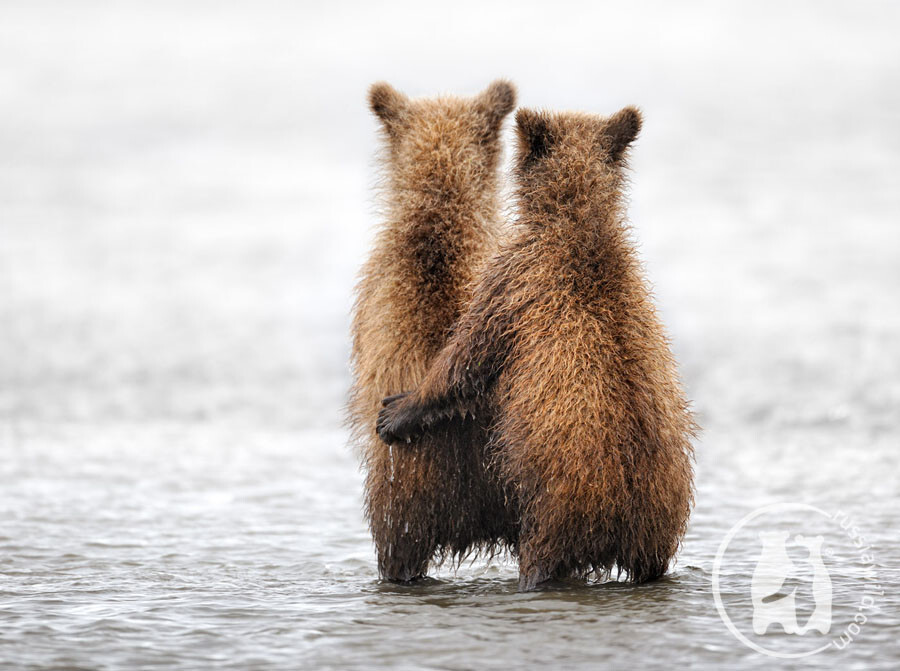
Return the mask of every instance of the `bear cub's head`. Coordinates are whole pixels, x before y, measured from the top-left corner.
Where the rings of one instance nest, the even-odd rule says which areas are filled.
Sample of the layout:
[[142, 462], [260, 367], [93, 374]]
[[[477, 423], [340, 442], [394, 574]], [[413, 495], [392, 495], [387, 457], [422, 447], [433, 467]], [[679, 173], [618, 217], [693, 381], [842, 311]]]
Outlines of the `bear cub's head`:
[[384, 82], [373, 84], [369, 91], [369, 106], [381, 122], [388, 145], [389, 169], [392, 177], [398, 180], [399, 186], [434, 196], [466, 199], [479, 194], [489, 186], [492, 190], [501, 151], [500, 133], [504, 119], [516, 105], [516, 91], [512, 83], [498, 79], [480, 94], [472, 98], [446, 97], [427, 99], [411, 99]]
[[642, 123], [641, 113], [635, 107], [626, 107], [610, 117], [604, 117], [580, 113], [558, 113], [525, 109], [519, 109], [516, 115], [518, 146], [516, 166], [520, 185], [532, 198], [541, 197], [563, 204], [567, 203], [576, 204], [586, 198], [602, 197], [604, 193], [614, 194], [619, 188], [626, 165], [627, 150], [639, 133]]

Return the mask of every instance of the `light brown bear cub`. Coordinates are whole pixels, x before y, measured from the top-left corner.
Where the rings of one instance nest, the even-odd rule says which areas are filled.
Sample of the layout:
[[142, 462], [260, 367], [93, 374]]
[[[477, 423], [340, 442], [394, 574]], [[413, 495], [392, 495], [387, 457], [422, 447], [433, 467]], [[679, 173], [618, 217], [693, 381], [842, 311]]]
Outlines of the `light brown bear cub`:
[[[518, 231], [485, 272], [446, 347], [436, 357], [421, 384], [410, 393], [387, 400], [377, 426], [385, 441], [403, 443], [446, 426], [452, 418], [473, 414], [490, 423], [490, 441], [508, 491], [515, 491], [520, 523], [518, 545], [521, 590], [529, 590], [548, 580], [617, 570], [638, 583], [663, 575], [682, 540], [692, 503], [691, 438], [695, 429], [664, 331], [658, 319], [625, 220], [623, 193], [626, 150], [641, 128], [639, 111], [628, 107], [610, 118], [520, 110], [517, 115], [519, 146], [517, 165], [519, 216]], [[422, 456], [431, 445], [409, 447]]]
[[464, 556], [472, 549], [490, 549], [507, 542], [516, 525], [506, 516], [499, 476], [485, 461], [485, 428], [470, 419], [453, 423], [452, 430], [428, 436], [421, 452], [394, 450], [378, 440], [374, 424], [383, 397], [417, 386], [435, 354], [439, 352], [468, 299], [480, 267], [495, 250], [500, 227], [498, 185], [501, 125], [515, 105], [515, 89], [506, 81], [497, 81], [477, 97], [412, 100], [382, 82], [370, 87], [369, 106], [382, 123], [386, 148], [384, 159], [384, 191], [385, 221], [358, 282], [352, 325], [352, 384], [349, 415], [366, 474], [364, 506], [376, 546], [380, 576], [392, 581], [409, 581], [424, 575], [431, 557]]

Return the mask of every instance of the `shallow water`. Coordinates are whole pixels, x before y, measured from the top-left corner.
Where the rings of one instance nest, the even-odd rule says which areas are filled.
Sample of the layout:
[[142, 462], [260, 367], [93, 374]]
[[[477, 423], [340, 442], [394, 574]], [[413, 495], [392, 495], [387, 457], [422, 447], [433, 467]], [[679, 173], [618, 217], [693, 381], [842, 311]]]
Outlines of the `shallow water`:
[[[900, 277], [900, 103], [896, 7], [869, 5], [867, 15], [836, 4], [757, 4], [730, 14], [719, 6], [650, 4], [640, 16], [621, 8], [578, 8], [579, 21], [551, 21], [528, 5], [515, 12], [479, 6], [480, 23], [453, 18], [439, 37], [420, 29], [441, 18], [409, 4], [397, 18], [366, 7], [308, 10], [296, 4], [85, 4], [64, 9], [31, 3], [0, 8], [0, 75], [0, 668], [576, 668], [689, 665], [702, 669], [783, 667], [893, 669], [900, 665], [900, 512], [900, 312], [896, 309]], [[474, 91], [497, 73], [517, 81], [523, 104], [607, 110], [635, 101], [644, 107], [647, 125], [635, 152], [631, 211], [638, 239], [704, 432], [697, 444], [697, 507], [672, 574], [652, 585], [564, 583], [533, 594], [517, 594], [515, 564], [502, 558], [442, 568], [414, 587], [380, 583], [361, 511], [361, 478], [342, 427], [350, 286], [370, 239], [375, 127], [363, 104], [366, 83], [384, 77], [413, 92]], [[822, 535], [834, 602], [830, 635], [753, 634], [750, 584], [761, 550], [759, 532]], [[723, 553], [718, 587], [726, 613], [749, 641], [784, 654], [800, 653], [840, 635], [866, 595], [877, 595], [851, 645], [795, 661], [765, 656], [738, 641], [718, 613], [712, 587], [716, 555], [729, 530], [751, 511], [778, 502], [802, 502], [849, 516], [871, 547], [872, 573], [839, 523], [794, 507], [759, 518], [739, 531]], [[812, 614], [811, 572], [797, 543], [790, 546], [800, 621]]]
[[[341, 448], [344, 433], [333, 431], [274, 431], [261, 428], [109, 424], [100, 433], [95, 427], [22, 428], [5, 439], [9, 455], [3, 464], [2, 617], [0, 648], [9, 666], [205, 667], [212, 663], [226, 668], [293, 667], [323, 668], [470, 667], [501, 668], [546, 665], [562, 668], [586, 668], [614, 659], [617, 664], [686, 660], [706, 668], [768, 668], [774, 661], [742, 647], [723, 626], [710, 593], [712, 561], [727, 528], [757, 503], [711, 483], [718, 471], [736, 468], [734, 460], [703, 469], [698, 507], [683, 552], [671, 576], [645, 586], [561, 584], [533, 594], [517, 594], [515, 567], [507, 561], [475, 562], [407, 588], [377, 581], [369, 539], [359, 514], [359, 486], [354, 463]], [[874, 494], [863, 504], [843, 501], [876, 546], [878, 581], [887, 589], [858, 640], [844, 651], [827, 651], [809, 659], [812, 669], [857, 663], [862, 668], [889, 668], [896, 657], [896, 501]], [[760, 549], [754, 536], [739, 536], [729, 548], [728, 564], [721, 577], [721, 593], [745, 631], [749, 628], [748, 578]], [[834, 591], [834, 622], [851, 617], [863, 593], [857, 564], [839, 534], [825, 527], [827, 542], [840, 558], [829, 562]], [[775, 517], [765, 528], [818, 533], [802, 514]], [[779, 651], [810, 647], [780, 645], [770, 633], [763, 643]]]

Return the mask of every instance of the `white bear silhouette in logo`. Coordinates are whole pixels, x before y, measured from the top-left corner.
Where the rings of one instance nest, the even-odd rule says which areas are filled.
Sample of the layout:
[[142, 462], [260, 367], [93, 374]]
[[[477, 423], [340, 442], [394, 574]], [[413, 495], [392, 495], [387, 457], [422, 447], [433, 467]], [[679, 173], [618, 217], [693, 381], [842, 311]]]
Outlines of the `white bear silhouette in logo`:
[[798, 534], [793, 540], [810, 551], [806, 560], [813, 568], [812, 589], [816, 608], [804, 626], [799, 627], [796, 617], [796, 586], [787, 594], [778, 596], [786, 580], [796, 576], [796, 566], [787, 553], [786, 542], [789, 534], [785, 531], [772, 532], [761, 532], [759, 536], [762, 543], [762, 550], [751, 580], [751, 598], [753, 605], [753, 631], [758, 635], [765, 634], [771, 624], [780, 624], [786, 634], [802, 635], [814, 629], [825, 635], [831, 628], [832, 587], [829, 574], [822, 557], [823, 536], [807, 537]]
[[803, 628], [798, 632], [802, 635], [814, 629], [825, 635], [831, 630], [832, 614], [832, 585], [828, 570], [822, 559], [822, 547], [824, 539], [821, 535], [808, 538], [798, 534], [794, 540], [809, 551], [807, 562], [812, 566], [814, 571], [812, 585], [815, 607], [814, 611]]

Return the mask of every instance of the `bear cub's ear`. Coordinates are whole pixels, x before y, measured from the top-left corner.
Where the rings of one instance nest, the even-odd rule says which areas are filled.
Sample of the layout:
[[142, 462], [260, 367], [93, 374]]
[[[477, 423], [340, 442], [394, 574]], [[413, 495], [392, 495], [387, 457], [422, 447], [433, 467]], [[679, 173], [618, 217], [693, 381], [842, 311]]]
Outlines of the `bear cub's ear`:
[[402, 119], [408, 106], [409, 100], [405, 95], [399, 92], [385, 82], [377, 82], [369, 88], [369, 105], [374, 114], [379, 117], [389, 132], [394, 132], [398, 124]]
[[642, 115], [636, 107], [626, 107], [610, 117], [604, 127], [604, 133], [606, 140], [606, 145], [612, 161], [620, 161], [625, 151], [638, 135], [642, 125]]
[[487, 119], [489, 129], [493, 131], [499, 130], [505, 117], [510, 113], [515, 106], [517, 96], [515, 86], [509, 81], [501, 79], [495, 81], [483, 92], [476, 97], [475, 101], [476, 107]]
[[518, 110], [516, 114], [517, 132], [519, 140], [519, 161], [521, 166], [525, 167], [548, 154], [552, 143], [552, 135], [547, 115], [538, 111], [523, 108]]

